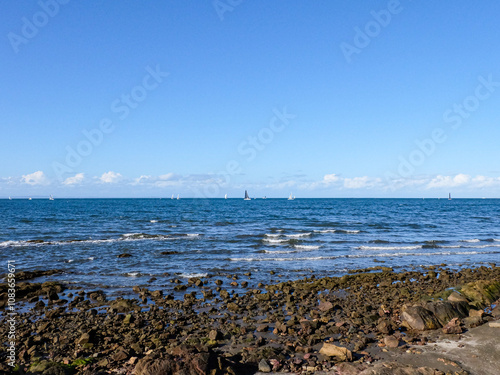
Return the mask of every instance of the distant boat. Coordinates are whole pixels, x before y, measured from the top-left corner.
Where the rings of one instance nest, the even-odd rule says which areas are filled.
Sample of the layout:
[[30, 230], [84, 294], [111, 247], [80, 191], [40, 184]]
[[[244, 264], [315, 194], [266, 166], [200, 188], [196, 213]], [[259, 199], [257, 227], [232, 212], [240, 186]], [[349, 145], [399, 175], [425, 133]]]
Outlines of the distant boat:
[[227, 199], [227, 195], [226, 193], [224, 198]]
[[50, 201], [54, 201], [54, 199], [52, 195], [50, 195], [49, 199]]
[[27, 199], [31, 201], [33, 199], [30, 197]]
[[267, 199], [267, 197], [265, 196], [261, 199]]
[[174, 199], [174, 194], [172, 194], [171, 199]]
[[448, 200], [452, 200], [451, 195], [451, 193], [449, 193], [449, 197]]
[[180, 198], [179, 193], [177, 196], [177, 200], [181, 199]]
[[7, 199], [11, 200], [13, 199], [9, 196], [9, 198]]
[[294, 200], [295, 198], [296, 197], [291, 194], [293, 193], [290, 193], [290, 197], [289, 195], [288, 200]]
[[248, 194], [247, 190], [245, 190], [245, 195], [244, 200], [251, 200], [251, 199]]

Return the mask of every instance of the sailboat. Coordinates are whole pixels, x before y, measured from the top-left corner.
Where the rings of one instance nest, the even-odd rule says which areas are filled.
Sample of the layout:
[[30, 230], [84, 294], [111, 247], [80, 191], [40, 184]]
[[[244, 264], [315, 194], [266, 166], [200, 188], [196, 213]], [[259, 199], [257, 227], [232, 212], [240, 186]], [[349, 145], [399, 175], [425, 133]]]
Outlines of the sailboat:
[[9, 196], [9, 198], [7, 199], [11, 200], [13, 199]]
[[52, 195], [50, 195], [49, 199], [50, 201], [54, 201], [54, 199]]
[[452, 200], [451, 195], [451, 193], [449, 193], [449, 197], [448, 200]]
[[180, 198], [179, 193], [177, 196], [177, 200], [181, 199]]
[[226, 193], [224, 198], [227, 199], [227, 195]]
[[33, 199], [30, 197], [27, 199], [31, 201]]
[[251, 199], [248, 194], [247, 190], [245, 190], [245, 195], [244, 200], [251, 200]]
[[292, 194], [291, 192], [290, 195], [288, 198], [288, 200], [294, 200], [295, 198]]
[[172, 194], [171, 199], [174, 199], [174, 194]]

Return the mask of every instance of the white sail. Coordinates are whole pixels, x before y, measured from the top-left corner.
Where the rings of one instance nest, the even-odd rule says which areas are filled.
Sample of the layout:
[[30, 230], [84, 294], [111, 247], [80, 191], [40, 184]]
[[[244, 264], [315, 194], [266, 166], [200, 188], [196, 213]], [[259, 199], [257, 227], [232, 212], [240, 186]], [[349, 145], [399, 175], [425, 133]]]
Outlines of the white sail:
[[227, 194], [225, 194], [225, 199], [227, 199]]
[[295, 198], [291, 192], [290, 195], [288, 199], [289, 200], [294, 200]]

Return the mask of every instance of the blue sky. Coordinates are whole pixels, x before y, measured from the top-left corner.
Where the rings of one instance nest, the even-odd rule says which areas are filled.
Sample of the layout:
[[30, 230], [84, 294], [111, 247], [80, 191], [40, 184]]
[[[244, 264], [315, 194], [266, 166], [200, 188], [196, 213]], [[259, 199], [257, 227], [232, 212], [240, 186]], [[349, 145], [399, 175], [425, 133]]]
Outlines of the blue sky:
[[500, 5], [492, 0], [473, 5], [465, 1], [423, 3], [412, 1], [244, 1], [185, 1], [115, 2], [44, 0], [3, 3], [0, 18], [0, 131], [0, 197], [48, 196], [65, 197], [152, 197], [176, 195], [198, 197], [241, 196], [246, 188], [253, 196], [286, 197], [291, 191], [298, 197], [431, 197], [452, 194], [465, 197], [498, 197], [500, 184], [499, 148], [500, 130], [500, 30], [497, 17]]

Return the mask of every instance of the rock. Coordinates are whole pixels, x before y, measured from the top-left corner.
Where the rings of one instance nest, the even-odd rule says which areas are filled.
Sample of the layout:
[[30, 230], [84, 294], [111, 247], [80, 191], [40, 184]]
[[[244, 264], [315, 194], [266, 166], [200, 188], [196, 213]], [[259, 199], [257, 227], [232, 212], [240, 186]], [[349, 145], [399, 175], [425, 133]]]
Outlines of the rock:
[[479, 316], [477, 317], [483, 318], [485, 314], [483, 310], [479, 310], [471, 309], [469, 312], [469, 317], [470, 317]]
[[358, 375], [442, 375], [443, 372], [427, 367], [416, 367], [409, 365], [401, 364], [394, 362], [383, 362], [375, 365], [358, 373]]
[[54, 301], [59, 300], [59, 297], [55, 289], [50, 289], [47, 294], [49, 301]]
[[170, 358], [162, 358], [154, 359], [149, 357], [145, 357], [138, 361], [138, 362], [134, 369], [134, 375], [149, 375], [170, 374], [176, 371], [176, 365], [174, 361], [170, 360]]
[[330, 302], [321, 302], [319, 305], [318, 309], [323, 312], [327, 312], [333, 309], [333, 304]]
[[471, 301], [471, 304], [481, 309], [491, 304], [499, 298], [500, 298], [500, 282], [496, 281], [491, 281], [481, 280], [475, 282], [469, 283], [462, 287], [461, 293]]
[[442, 331], [446, 334], [460, 334], [464, 331], [463, 330], [460, 325], [460, 322], [458, 318], [454, 318], [443, 327]]
[[392, 325], [388, 319], [380, 319], [378, 324], [377, 327], [378, 331], [385, 334], [390, 334], [392, 331]]
[[467, 302], [446, 302], [441, 301], [437, 302], [432, 302], [428, 303], [424, 306], [427, 310], [431, 311], [438, 320], [440, 324], [444, 326], [446, 324], [454, 318], [464, 318], [468, 316], [469, 307]]
[[133, 315], [131, 314], [127, 314], [123, 320], [122, 324], [127, 325], [133, 322], [134, 322], [135, 319]]
[[119, 312], [120, 313], [127, 313], [139, 307], [137, 305], [135, 300], [133, 300], [120, 298], [115, 300], [114, 300], [110, 303], [110, 307], [115, 311]]
[[269, 328], [269, 325], [265, 324], [261, 324], [257, 326], [256, 331], [259, 332], [267, 332]]
[[129, 356], [129, 355], [125, 350], [121, 349], [112, 355], [112, 359], [115, 361], [122, 361], [128, 358]]
[[494, 328], [500, 328], [500, 322], [496, 321], [494, 322], [489, 322], [489, 327]]
[[209, 333], [208, 337], [209, 339], [214, 341], [221, 340], [223, 337], [222, 333], [220, 331], [216, 330], [211, 330]]
[[478, 326], [482, 324], [483, 322], [482, 318], [478, 316], [474, 316], [472, 317], [468, 317], [464, 319], [463, 320], [465, 327], [469, 328], [473, 328]]
[[159, 254], [164, 255], [170, 255], [179, 254], [179, 252], [177, 251], [164, 251]]
[[402, 324], [406, 326], [407, 328], [420, 331], [436, 329], [442, 327], [438, 320], [431, 311], [428, 310], [421, 306], [417, 306], [413, 306], [405, 307], [401, 315]]
[[83, 333], [79, 339], [77, 340], [76, 344], [79, 345], [83, 346], [85, 344], [89, 343], [90, 339], [90, 335], [87, 333]]
[[267, 361], [264, 359], [263, 359], [259, 362], [258, 366], [258, 370], [262, 372], [267, 373], [271, 372], [271, 368]]
[[120, 254], [116, 257], [121, 258], [125, 258], [132, 257], [132, 255], [127, 253], [124, 253]]
[[338, 360], [342, 362], [348, 361], [352, 361], [353, 357], [352, 356], [352, 352], [346, 348], [337, 346], [333, 344], [325, 343], [324, 343], [321, 348], [320, 347], [319, 353], [330, 357], [334, 357]]
[[389, 348], [397, 348], [399, 345], [399, 339], [398, 339], [394, 336], [390, 335], [392, 336], [386, 336], [384, 339], [384, 344]]
[[466, 298], [461, 294], [455, 291], [453, 291], [448, 297], [448, 301], [453, 302], [468, 302]]

